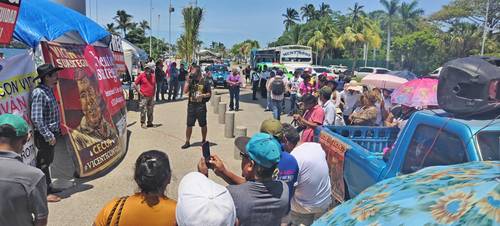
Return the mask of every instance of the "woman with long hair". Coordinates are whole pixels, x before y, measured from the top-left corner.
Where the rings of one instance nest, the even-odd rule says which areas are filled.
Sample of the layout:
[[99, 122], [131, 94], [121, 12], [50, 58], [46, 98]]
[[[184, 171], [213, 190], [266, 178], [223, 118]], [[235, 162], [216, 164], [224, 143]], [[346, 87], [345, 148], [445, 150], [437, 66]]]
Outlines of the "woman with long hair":
[[110, 202], [100, 211], [95, 220], [94, 226], [107, 226], [111, 225], [118, 226], [131, 226], [140, 225], [157, 226], [176, 225], [176, 215], [175, 217], [176, 202], [165, 195], [166, 188], [171, 179], [171, 169], [168, 156], [163, 152], [155, 150], [150, 150], [141, 154], [136, 161], [135, 166], [134, 179], [140, 190], [133, 195], [114, 199]]

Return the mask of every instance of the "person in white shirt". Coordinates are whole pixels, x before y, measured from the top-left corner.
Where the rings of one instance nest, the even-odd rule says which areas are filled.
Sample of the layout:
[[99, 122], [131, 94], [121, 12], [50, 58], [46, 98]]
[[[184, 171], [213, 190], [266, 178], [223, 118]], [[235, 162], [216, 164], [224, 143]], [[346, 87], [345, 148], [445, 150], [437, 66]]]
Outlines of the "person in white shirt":
[[326, 154], [319, 143], [307, 142], [299, 144], [300, 136], [294, 127], [289, 124], [283, 124], [282, 132], [284, 139], [283, 147], [285, 151], [290, 152], [297, 160], [299, 167], [299, 173], [297, 183], [295, 187], [295, 191], [291, 201], [291, 206], [290, 223], [293, 225], [311, 225], [313, 222], [327, 211], [332, 201], [331, 196], [331, 187], [329, 173], [329, 169], [326, 160]]
[[288, 114], [290, 116], [292, 116], [297, 110], [297, 100], [299, 87], [300, 83], [304, 80], [300, 77], [300, 71], [295, 71], [294, 73], [294, 77], [293, 77], [289, 80], [290, 98], [290, 110]]
[[361, 96], [363, 89], [356, 81], [352, 80], [347, 86], [345, 90], [341, 92], [341, 98], [344, 99], [344, 108], [343, 112], [344, 120], [347, 124], [350, 124], [348, 118], [349, 120], [349, 117], [353, 112]]
[[322, 107], [324, 111], [325, 115], [323, 125], [328, 126], [330, 126], [335, 125], [336, 117], [336, 108], [337, 108], [334, 103], [330, 98], [332, 94], [332, 91], [330, 87], [326, 86], [322, 88], [321, 88], [319, 92], [319, 97], [322, 104]]
[[259, 73], [256, 67], [251, 73], [252, 89], [252, 100], [257, 100], [257, 99], [256, 95], [259, 87], [260, 75], [260, 71]]
[[[267, 65], [264, 65], [263, 68], [262, 72], [260, 74], [260, 86], [259, 84], [261, 94], [261, 98], [267, 98], [267, 91], [266, 86], [267, 80], [268, 80], [270, 76], [270, 72], [268, 69]], [[267, 109], [265, 110], [269, 110], [271, 109]]]

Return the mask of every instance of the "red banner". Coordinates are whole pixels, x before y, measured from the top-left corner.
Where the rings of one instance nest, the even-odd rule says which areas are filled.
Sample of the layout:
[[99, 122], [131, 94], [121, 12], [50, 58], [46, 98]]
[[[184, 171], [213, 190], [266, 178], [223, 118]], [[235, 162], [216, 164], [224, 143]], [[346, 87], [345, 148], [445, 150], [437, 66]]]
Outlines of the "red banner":
[[59, 79], [56, 95], [60, 102], [62, 113], [62, 129], [68, 148], [74, 151], [78, 174], [83, 177], [92, 175], [110, 166], [125, 153], [126, 115], [125, 102], [119, 78], [116, 71], [113, 55], [109, 48], [86, 45], [64, 44], [49, 42], [42, 42], [42, 48], [45, 61], [63, 69], [58, 73]]
[[0, 0], [0, 44], [9, 44], [12, 38], [12, 34], [13, 34], [21, 2], [21, 0]]

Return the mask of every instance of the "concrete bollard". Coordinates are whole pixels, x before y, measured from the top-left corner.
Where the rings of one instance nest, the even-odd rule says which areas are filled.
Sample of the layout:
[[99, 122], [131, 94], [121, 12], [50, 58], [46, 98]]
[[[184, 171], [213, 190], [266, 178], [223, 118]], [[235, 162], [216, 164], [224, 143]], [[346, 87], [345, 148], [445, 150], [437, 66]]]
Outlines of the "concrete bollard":
[[235, 131], [234, 133], [235, 137], [243, 137], [247, 136], [247, 128], [243, 126], [237, 126], [236, 128], [235, 126]]
[[234, 136], [234, 130], [235, 112], [233, 111], [229, 111], [225, 113], [225, 137], [228, 138], [233, 138]]
[[225, 122], [226, 105], [228, 105], [224, 102], [220, 102], [218, 105], [218, 120], [220, 124], [224, 124]]
[[219, 95], [214, 95], [213, 97], [212, 95], [211, 102], [212, 107], [217, 108], [218, 106], [218, 102], [219, 104], [221, 100], [221, 96]]

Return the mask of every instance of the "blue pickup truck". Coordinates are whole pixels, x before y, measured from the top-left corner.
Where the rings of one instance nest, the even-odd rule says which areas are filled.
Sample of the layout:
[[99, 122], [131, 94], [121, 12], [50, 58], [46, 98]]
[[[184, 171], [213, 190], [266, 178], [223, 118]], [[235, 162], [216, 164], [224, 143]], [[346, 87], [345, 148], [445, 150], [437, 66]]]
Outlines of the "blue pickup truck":
[[322, 145], [327, 154], [327, 160], [329, 165], [333, 196], [340, 202], [355, 196], [368, 187], [384, 179], [394, 177], [398, 175], [411, 173], [428, 166], [456, 164], [471, 161], [479, 161], [500, 160], [500, 117], [485, 119], [458, 119], [441, 110], [427, 110], [414, 113], [405, 126], [400, 132], [398, 128], [376, 127], [348, 126], [342, 127], [336, 126], [316, 128], [314, 139]]
[[227, 87], [226, 81], [229, 76], [229, 73], [228, 66], [224, 64], [213, 64], [209, 66], [208, 65], [208, 70], [211, 72], [212, 76], [213, 84], [215, 89], [218, 85], [219, 86]]

